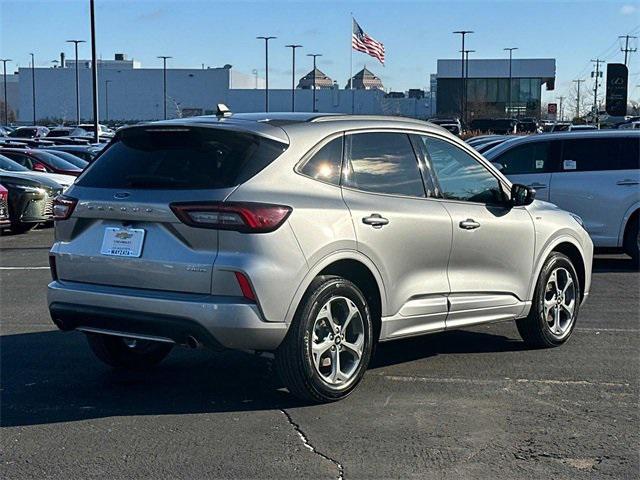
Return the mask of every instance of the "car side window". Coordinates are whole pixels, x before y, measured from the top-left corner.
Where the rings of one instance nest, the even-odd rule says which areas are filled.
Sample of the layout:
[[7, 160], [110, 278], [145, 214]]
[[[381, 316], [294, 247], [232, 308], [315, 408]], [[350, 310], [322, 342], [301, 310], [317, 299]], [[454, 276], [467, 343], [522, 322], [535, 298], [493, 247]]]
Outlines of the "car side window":
[[408, 135], [403, 133], [379, 132], [350, 134], [345, 137], [345, 164], [343, 170], [342, 185], [369, 192], [417, 197], [426, 197], [425, 191], [417, 159]]
[[562, 162], [559, 169], [560, 172], [585, 171], [596, 171], [630, 169], [638, 169], [638, 140], [632, 138], [618, 137], [611, 137], [607, 138], [593, 138], [571, 139], [564, 140]]
[[20, 154], [21, 153], [11, 152], [3, 152], [3, 154], [21, 165], [25, 166], [26, 168], [30, 169], [34, 168], [31, 160], [28, 156]]
[[343, 135], [330, 141], [318, 150], [312, 157], [307, 160], [299, 170], [299, 172], [314, 179], [330, 183], [339, 186], [342, 161], [343, 145]]
[[503, 165], [502, 174], [509, 175], [543, 173], [551, 171], [552, 165], [551, 142], [547, 141], [543, 142], [537, 141], [516, 146], [508, 150], [494, 160], [495, 162]]
[[441, 195], [446, 199], [493, 204], [501, 203], [505, 200], [503, 191], [498, 179], [473, 157], [462, 149], [446, 141], [434, 137], [422, 136], [423, 141], [436, 178], [439, 184]]

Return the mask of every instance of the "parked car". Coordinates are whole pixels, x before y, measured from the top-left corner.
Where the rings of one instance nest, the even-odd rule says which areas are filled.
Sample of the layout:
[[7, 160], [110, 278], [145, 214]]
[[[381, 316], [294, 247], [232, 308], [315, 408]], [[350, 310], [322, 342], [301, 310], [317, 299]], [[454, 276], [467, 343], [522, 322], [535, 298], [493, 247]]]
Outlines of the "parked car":
[[38, 138], [45, 137], [49, 131], [48, 127], [40, 126], [25, 126], [23, 127], [17, 127], [14, 131], [10, 132], [7, 136], [13, 138]]
[[570, 124], [568, 128], [568, 131], [575, 131], [594, 130], [598, 130], [598, 126], [594, 124]]
[[69, 175], [35, 171], [30, 170], [7, 157], [1, 154], [0, 155], [0, 170], [8, 172], [16, 172], [28, 175], [29, 178], [33, 178], [37, 180], [41, 178], [46, 178], [54, 181], [61, 185], [64, 191], [75, 181], [76, 177]]
[[447, 130], [455, 135], [460, 135], [462, 132], [462, 125], [459, 119], [455, 118], [432, 118], [427, 121], [443, 128]]
[[78, 176], [82, 173], [82, 169], [73, 164], [54, 155], [38, 149], [0, 148], [0, 154], [5, 156], [24, 166], [30, 170], [53, 173], [65, 174], [66, 175]]
[[[109, 138], [113, 137], [115, 131], [102, 124], [98, 124], [99, 132], [100, 136], [109, 137]], [[81, 129], [87, 133], [83, 136], [92, 136], [93, 132], [94, 124], [80, 124], [75, 128]]]
[[249, 114], [220, 117], [199, 117], [121, 128], [112, 143], [56, 203], [56, 240], [50, 252], [53, 278], [47, 293], [52, 320], [62, 329], [84, 331], [96, 356], [111, 366], [125, 368], [148, 367], [161, 361], [175, 344], [275, 352], [276, 365], [291, 393], [310, 401], [332, 401], [348, 396], [363, 376], [376, 343], [475, 324], [514, 319], [527, 344], [538, 347], [559, 346], [569, 338], [591, 283], [592, 242], [576, 217], [547, 203], [534, 201], [532, 189], [510, 183], [482, 157], [455, 136], [425, 122], [410, 119], [309, 114]]
[[637, 261], [639, 257], [638, 217], [640, 209], [640, 131], [602, 130], [589, 132], [573, 132], [516, 138], [488, 151], [485, 156], [500, 168], [514, 182], [522, 183], [536, 189], [538, 198], [551, 202], [568, 211], [579, 214], [596, 247], [622, 248]]
[[522, 118], [517, 121], [516, 129], [518, 133], [536, 133], [541, 132], [541, 128], [539, 126], [538, 122], [535, 118], [529, 117], [531, 118]]
[[32, 229], [40, 223], [50, 222], [53, 218], [53, 199], [62, 193], [62, 187], [52, 180], [46, 178], [34, 179], [31, 175], [18, 172], [9, 172], [0, 170], [0, 182], [8, 191], [8, 207], [11, 229], [16, 233], [23, 233]]
[[56, 156], [70, 163], [83, 170], [88, 166], [89, 162], [77, 156], [67, 152], [61, 150], [57, 150], [53, 149], [44, 148], [40, 150]]
[[73, 136], [73, 132], [77, 129], [74, 127], [54, 127], [47, 133], [46, 137], [51, 138], [68, 137]]
[[498, 135], [493, 134], [489, 135], [481, 135], [470, 138], [466, 140], [466, 143], [470, 145], [471, 146], [475, 146], [482, 143], [496, 139], [502, 138], [504, 136], [502, 135]]
[[470, 130], [473, 130], [485, 132], [489, 132], [502, 135], [507, 134], [512, 134], [516, 133], [518, 120], [510, 118], [501, 118], [499, 119], [474, 119], [469, 123]]
[[0, 234], [5, 228], [10, 227], [10, 222], [8, 206], [8, 190], [0, 183]]
[[92, 162], [96, 155], [100, 152], [101, 148], [94, 145], [56, 145], [52, 146], [46, 147], [47, 150], [56, 151], [61, 151], [65, 152], [70, 153], [90, 163]]

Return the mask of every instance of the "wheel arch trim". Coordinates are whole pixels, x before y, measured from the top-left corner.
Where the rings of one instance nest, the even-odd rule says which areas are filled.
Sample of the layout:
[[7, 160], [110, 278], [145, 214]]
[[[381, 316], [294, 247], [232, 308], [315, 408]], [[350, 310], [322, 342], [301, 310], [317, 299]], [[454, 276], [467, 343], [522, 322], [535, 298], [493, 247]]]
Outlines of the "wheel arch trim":
[[627, 210], [624, 215], [622, 219], [618, 236], [617, 246], [622, 247], [624, 242], [624, 238], [626, 230], [628, 223], [631, 218], [636, 212], [640, 211], [640, 200], [632, 204]]

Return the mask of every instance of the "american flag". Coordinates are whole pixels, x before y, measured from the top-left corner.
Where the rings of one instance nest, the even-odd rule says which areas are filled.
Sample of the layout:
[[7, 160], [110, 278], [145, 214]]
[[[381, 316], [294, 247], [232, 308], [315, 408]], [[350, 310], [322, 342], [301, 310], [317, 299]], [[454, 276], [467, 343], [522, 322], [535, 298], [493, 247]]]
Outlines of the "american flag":
[[371, 36], [364, 32], [357, 22], [353, 18], [352, 44], [352, 48], [357, 51], [365, 53], [375, 58], [384, 65], [385, 53], [384, 45], [371, 37]]

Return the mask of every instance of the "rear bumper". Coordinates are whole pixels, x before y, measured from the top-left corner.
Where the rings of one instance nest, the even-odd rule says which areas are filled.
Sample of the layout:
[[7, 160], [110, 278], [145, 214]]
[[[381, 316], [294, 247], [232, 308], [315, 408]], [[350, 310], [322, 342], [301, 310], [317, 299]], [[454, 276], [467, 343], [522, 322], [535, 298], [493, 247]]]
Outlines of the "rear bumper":
[[54, 281], [48, 285], [48, 305], [54, 323], [62, 330], [83, 329], [108, 332], [123, 335], [129, 334], [166, 339], [178, 344], [188, 344], [190, 336], [211, 349], [224, 348], [258, 350], [276, 350], [286, 334], [288, 326], [283, 322], [264, 322], [257, 305], [236, 297], [187, 294], [101, 286], [69, 282]]

